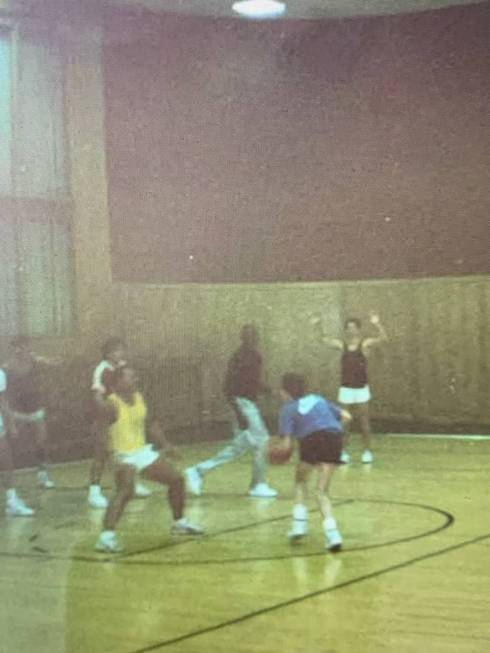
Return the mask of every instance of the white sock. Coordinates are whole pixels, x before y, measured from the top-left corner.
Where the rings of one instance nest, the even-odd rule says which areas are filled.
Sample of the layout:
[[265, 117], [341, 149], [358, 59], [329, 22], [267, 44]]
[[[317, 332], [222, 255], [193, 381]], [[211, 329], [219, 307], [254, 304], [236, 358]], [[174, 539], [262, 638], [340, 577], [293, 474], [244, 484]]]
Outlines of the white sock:
[[101, 486], [97, 484], [91, 484], [89, 488], [90, 493], [94, 493], [98, 494], [101, 493]]
[[336, 530], [337, 528], [337, 523], [335, 519], [336, 518], [331, 517], [330, 518], [326, 518], [323, 523], [324, 529], [327, 531], [332, 530]]
[[302, 521], [306, 521], [308, 518], [308, 511], [306, 506], [302, 504], [296, 504], [293, 508], [293, 519], [295, 520]]
[[15, 488], [10, 488], [6, 490], [6, 495], [7, 501], [16, 501], [18, 498]]
[[184, 525], [188, 522], [187, 521], [185, 517], [181, 517], [180, 519], [174, 521], [175, 525]]
[[101, 539], [106, 539], [113, 538], [115, 535], [115, 531], [111, 530], [106, 530], [101, 532]]

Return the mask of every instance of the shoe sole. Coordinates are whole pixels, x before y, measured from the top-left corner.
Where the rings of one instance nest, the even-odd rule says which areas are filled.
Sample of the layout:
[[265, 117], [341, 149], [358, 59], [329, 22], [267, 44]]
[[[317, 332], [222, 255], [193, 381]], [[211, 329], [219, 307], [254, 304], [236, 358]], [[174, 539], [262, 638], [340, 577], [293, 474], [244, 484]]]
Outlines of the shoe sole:
[[297, 543], [299, 542], [307, 536], [307, 533], [303, 533], [305, 534], [288, 534], [288, 538], [291, 543]]
[[342, 546], [341, 542], [340, 544], [330, 545], [332, 546], [327, 545], [327, 550], [333, 553], [336, 553], [342, 550]]
[[6, 510], [5, 514], [6, 516], [11, 517], [22, 517], [29, 518], [34, 516], [36, 514], [34, 513], [30, 513], [26, 514], [15, 512], [7, 512]]
[[95, 549], [96, 552], [103, 553], [113, 554], [122, 553], [124, 549], [120, 548], [116, 549], [112, 549], [106, 548], [101, 546], [101, 547], [96, 546]]

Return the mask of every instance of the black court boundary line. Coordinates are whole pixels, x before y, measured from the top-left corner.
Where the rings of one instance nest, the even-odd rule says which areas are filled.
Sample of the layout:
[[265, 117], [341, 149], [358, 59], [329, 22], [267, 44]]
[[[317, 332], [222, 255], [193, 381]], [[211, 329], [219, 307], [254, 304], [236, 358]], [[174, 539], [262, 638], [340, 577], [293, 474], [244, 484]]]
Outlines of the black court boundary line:
[[319, 596], [352, 586], [365, 581], [380, 577], [429, 559], [444, 555], [453, 551], [472, 545], [490, 538], [490, 532], [468, 540], [398, 563], [326, 588], [318, 590], [248, 613], [212, 626], [193, 631], [177, 637], [159, 642], [130, 652], [131, 653], [148, 653], [191, 639], [232, 626], [239, 624], [259, 616], [265, 615]]
[[[192, 543], [199, 543], [206, 539], [210, 539], [222, 535], [257, 527], [290, 518], [289, 512], [288, 514], [211, 533], [200, 538], [187, 538], [177, 541], [170, 542], [148, 549], [130, 552], [125, 554], [102, 557], [77, 555], [67, 557], [60, 555], [52, 554], [47, 550], [32, 546], [32, 550], [45, 554], [42, 556], [30, 553], [0, 552], [0, 557], [25, 558], [41, 560], [63, 560], [101, 564], [106, 563], [147, 566], [174, 566], [193, 566], [217, 564], [235, 564], [251, 562], [262, 562], [304, 558], [321, 556], [326, 554], [325, 550], [304, 553], [275, 556], [255, 557], [218, 560], [157, 561], [133, 560], [127, 558], [150, 552], [160, 551], [180, 545]], [[429, 505], [410, 502], [399, 502], [390, 500], [345, 498], [335, 501], [335, 506], [348, 505], [356, 502], [375, 503], [413, 507], [424, 509], [442, 515], [446, 521], [440, 526], [418, 534], [374, 544], [343, 549], [343, 554], [369, 550], [405, 543], [430, 536], [444, 530], [452, 525], [456, 519], [452, 514], [442, 509]], [[36, 533], [35, 540], [40, 535]]]
[[[175, 560], [162, 561], [117, 559], [118, 564], [149, 566], [168, 566], [168, 567], [233, 564], [252, 562], [271, 562], [284, 560], [325, 556], [327, 551], [323, 550], [306, 553], [289, 554], [276, 556], [263, 556], [221, 559], [195, 560], [173, 561]], [[347, 548], [342, 548], [342, 554], [353, 553], [406, 543], [427, 537], [443, 531], [453, 525], [455, 518], [451, 513], [442, 509], [424, 504], [418, 504], [406, 502], [400, 502], [385, 500], [370, 500], [358, 499], [338, 503], [337, 505], [351, 504], [356, 501], [374, 503], [383, 503], [393, 505], [401, 505], [419, 508], [442, 515], [445, 519], [444, 523], [439, 526], [418, 534], [374, 544]], [[290, 545], [298, 550], [301, 545]], [[269, 521], [278, 521], [282, 518], [275, 518]], [[291, 518], [289, 514], [281, 519]], [[269, 522], [262, 522], [258, 525]]]
[[[176, 541], [166, 542], [160, 545], [145, 549], [132, 551], [125, 553], [112, 555], [104, 557], [73, 555], [75, 556], [67, 556], [52, 554], [48, 551], [44, 550], [45, 556], [36, 555], [26, 552], [21, 553], [17, 552], [4, 552], [0, 551], [0, 557], [23, 558], [28, 558], [42, 560], [58, 560], [103, 563], [113, 563], [140, 564], [136, 561], [126, 560], [126, 558], [151, 552], [163, 550], [186, 544], [197, 543], [223, 535], [243, 530], [286, 519], [290, 517], [290, 512], [289, 514], [254, 522], [214, 532], [197, 537], [183, 537]], [[357, 500], [349, 498], [345, 499], [334, 500], [334, 505], [339, 506], [352, 503]], [[51, 529], [56, 530], [64, 526], [54, 525]], [[41, 534], [39, 532], [35, 534], [34, 539], [39, 538]], [[33, 546], [32, 550], [36, 550]], [[28, 539], [31, 541], [32, 537]]]
[[[199, 537], [190, 537], [184, 538], [178, 541], [169, 542], [144, 549], [132, 551], [115, 556], [112, 559], [122, 562], [132, 557], [162, 550], [185, 544], [194, 543], [199, 543], [222, 535], [226, 535], [248, 529], [283, 520], [291, 517], [289, 512], [288, 514], [240, 525], [203, 535]], [[340, 499], [336, 501], [334, 499], [334, 506], [340, 506], [352, 503], [357, 499]]]

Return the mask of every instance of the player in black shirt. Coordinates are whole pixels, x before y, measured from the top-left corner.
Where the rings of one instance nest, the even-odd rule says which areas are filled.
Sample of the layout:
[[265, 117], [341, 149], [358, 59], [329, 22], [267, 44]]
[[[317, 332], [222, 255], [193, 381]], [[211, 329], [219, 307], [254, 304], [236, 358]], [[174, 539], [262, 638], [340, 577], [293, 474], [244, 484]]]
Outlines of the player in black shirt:
[[233, 438], [229, 445], [224, 448], [211, 458], [185, 470], [188, 488], [195, 495], [201, 494], [203, 476], [214, 468], [231, 461], [248, 451], [253, 455], [252, 479], [248, 495], [259, 498], [273, 498], [278, 494], [266, 483], [267, 451], [269, 434], [256, 402], [259, 394], [268, 390], [262, 383], [262, 358], [258, 350], [258, 332], [254, 325], [245, 325], [241, 332], [241, 346], [234, 353], [229, 360], [223, 388], [226, 399], [232, 410], [232, 422]]
[[[369, 353], [372, 347], [387, 341], [388, 337], [378, 315], [372, 311], [370, 315], [370, 322], [377, 331], [376, 337], [363, 337], [361, 321], [356, 318], [347, 318], [344, 327], [344, 335], [343, 339], [329, 338], [323, 332], [322, 316], [316, 316], [312, 322], [322, 330], [322, 339], [328, 346], [342, 351], [341, 364], [341, 384], [338, 395], [338, 401], [359, 419], [364, 450], [361, 459], [363, 463], [372, 463], [374, 459], [371, 449], [371, 429], [369, 413], [369, 403], [371, 399], [371, 394], [368, 380], [367, 361]], [[350, 456], [344, 451], [341, 458], [343, 462], [349, 462]]]
[[29, 339], [22, 336], [12, 340], [9, 359], [3, 368], [6, 378], [6, 394], [9, 408], [12, 416], [11, 431], [14, 436], [18, 427], [24, 426], [32, 431], [38, 451], [39, 463], [38, 484], [45, 489], [50, 489], [55, 486], [48, 473], [49, 445], [45, 411], [43, 401], [41, 384], [42, 368], [55, 364], [44, 357], [38, 356], [31, 350]]

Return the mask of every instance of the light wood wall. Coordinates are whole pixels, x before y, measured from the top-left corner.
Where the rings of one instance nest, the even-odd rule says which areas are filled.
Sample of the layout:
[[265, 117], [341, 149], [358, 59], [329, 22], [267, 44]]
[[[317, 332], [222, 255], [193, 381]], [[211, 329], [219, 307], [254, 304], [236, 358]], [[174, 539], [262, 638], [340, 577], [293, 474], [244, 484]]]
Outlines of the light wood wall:
[[[114, 288], [115, 320], [135, 356], [146, 370], [159, 368], [159, 380], [166, 379], [153, 397], [171, 413], [172, 422], [220, 421], [227, 413], [222, 401], [221, 383], [227, 359], [238, 343], [238, 332], [244, 323], [253, 322], [259, 327], [267, 381], [277, 389], [281, 373], [297, 369], [307, 374], [313, 388], [335, 398], [339, 374], [339, 354], [322, 346], [310, 323], [311, 316], [320, 308], [324, 311], [331, 335], [338, 335], [346, 316], [358, 316], [366, 321], [370, 309], [379, 310], [391, 341], [371, 355], [370, 376], [374, 395], [373, 412], [375, 417], [406, 422], [427, 422], [450, 427], [458, 423], [489, 424], [490, 420], [488, 393], [490, 354], [488, 343], [488, 325], [490, 321], [490, 276], [412, 280], [342, 282], [307, 284], [219, 285], [178, 285], [117, 284]], [[277, 409], [276, 399], [265, 410]]]

